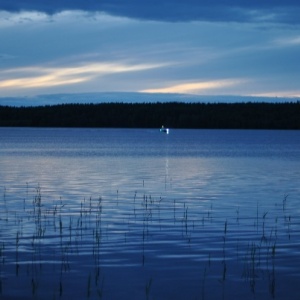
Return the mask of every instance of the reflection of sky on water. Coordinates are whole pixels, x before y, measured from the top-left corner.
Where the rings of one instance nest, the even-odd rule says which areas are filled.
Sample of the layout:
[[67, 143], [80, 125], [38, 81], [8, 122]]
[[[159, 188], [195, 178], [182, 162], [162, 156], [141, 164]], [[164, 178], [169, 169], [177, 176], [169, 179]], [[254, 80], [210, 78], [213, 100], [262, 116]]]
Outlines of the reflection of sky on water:
[[[197, 295], [204, 268], [212, 275], [207, 277], [207, 290], [213, 289], [224, 271], [224, 248], [228, 267], [228, 283], [240, 282], [244, 264], [243, 259], [250, 255], [249, 246], [253, 240], [261, 246], [262, 215], [267, 212], [265, 229], [269, 237], [274, 238], [276, 233], [278, 252], [276, 259], [278, 278], [290, 282], [282, 275], [298, 274], [298, 265], [291, 265], [289, 256], [298, 257], [298, 206], [300, 187], [299, 161], [298, 132], [287, 132], [286, 136], [279, 132], [259, 132], [219, 131], [171, 131], [170, 135], [161, 135], [158, 130], [10, 129], [0, 129], [2, 135], [0, 169], [1, 186], [3, 193], [1, 201], [1, 235], [5, 241], [8, 266], [5, 270], [10, 277], [4, 284], [14, 286], [15, 282], [16, 232], [22, 232], [19, 252], [24, 264], [32, 265], [33, 254], [39, 252], [42, 258], [48, 261], [38, 275], [44, 279], [55, 270], [52, 264], [60, 264], [62, 259], [70, 260], [71, 272], [64, 274], [64, 289], [69, 282], [76, 281], [79, 287], [83, 279], [85, 291], [89, 274], [93, 274], [95, 265], [92, 255], [96, 248], [101, 254], [101, 271], [105, 277], [105, 292], [118, 299], [129, 286], [135, 288], [139, 296], [144, 296], [145, 284], [154, 277], [153, 291], [158, 296], [179, 296], [174, 291], [174, 281], [183, 298]], [[30, 280], [22, 264], [20, 276], [25, 287], [30, 291]], [[41, 187], [41, 218], [37, 217], [38, 206], [33, 207], [33, 202]], [[262, 262], [266, 261], [273, 244], [268, 243], [259, 254]], [[286, 215], [292, 214], [292, 227], [282, 209], [283, 196], [289, 194], [286, 209]], [[58, 291], [60, 276], [60, 267], [50, 281]], [[46, 229], [45, 239], [32, 238], [38, 233], [39, 225]], [[250, 288], [244, 279], [237, 291], [241, 294]], [[101, 231], [101, 245], [98, 250], [96, 234], [97, 229]], [[220, 299], [221, 288], [214, 290], [216, 299]], [[71, 288], [64, 296], [77, 297]], [[227, 221], [228, 227], [225, 246], [224, 225]], [[260, 282], [267, 286], [267, 275]], [[289, 157], [289, 149], [293, 149], [295, 156]], [[60, 221], [63, 228], [63, 236], [60, 235]], [[32, 252], [33, 242], [38, 251]], [[101, 199], [101, 213], [98, 207]], [[211, 258], [211, 267], [207, 264]], [[34, 259], [39, 260], [38, 254]]]
[[153, 192], [169, 189], [169, 192], [193, 193], [197, 191], [211, 196], [226, 193], [252, 193], [256, 190], [270, 192], [273, 188], [277, 193], [282, 189], [295, 189], [293, 185], [299, 176], [299, 168], [294, 168], [299, 162], [299, 133], [295, 131], [284, 132], [278, 131], [246, 131], [174, 130], [168, 135], [160, 134], [158, 130], [76, 129], [20, 129], [2, 129], [1, 157], [1, 168], [0, 175], [4, 186], [33, 184], [40, 184], [42, 190], [60, 194], [59, 196], [71, 195], [80, 197], [95, 196], [110, 193], [143, 190], [143, 185]]

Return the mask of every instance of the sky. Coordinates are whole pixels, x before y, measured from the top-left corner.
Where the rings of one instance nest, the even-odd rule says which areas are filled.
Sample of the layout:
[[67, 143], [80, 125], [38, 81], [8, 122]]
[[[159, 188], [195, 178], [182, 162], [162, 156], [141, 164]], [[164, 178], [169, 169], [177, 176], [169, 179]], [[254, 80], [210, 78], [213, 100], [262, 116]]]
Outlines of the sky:
[[0, 0], [0, 97], [18, 97], [64, 93], [68, 94], [122, 92], [132, 92], [172, 94], [253, 96], [282, 97], [300, 97], [300, 17], [300, 2], [295, 0], [274, 0], [270, 1], [254, 0], [126, 0]]

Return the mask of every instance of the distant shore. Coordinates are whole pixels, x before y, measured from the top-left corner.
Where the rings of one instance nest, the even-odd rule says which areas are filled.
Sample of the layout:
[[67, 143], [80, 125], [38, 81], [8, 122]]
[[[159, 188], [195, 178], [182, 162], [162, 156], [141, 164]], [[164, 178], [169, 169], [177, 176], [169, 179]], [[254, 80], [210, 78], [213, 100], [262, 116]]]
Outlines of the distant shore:
[[291, 129], [293, 130], [300, 129], [300, 101], [296, 102], [274, 103], [251, 103], [183, 103], [177, 102], [159, 103], [116, 103], [86, 104], [67, 104], [40, 106], [22, 107], [0, 106], [0, 127], [80, 127], [119, 128], [155, 128], [163, 125], [170, 128], [197, 129]]

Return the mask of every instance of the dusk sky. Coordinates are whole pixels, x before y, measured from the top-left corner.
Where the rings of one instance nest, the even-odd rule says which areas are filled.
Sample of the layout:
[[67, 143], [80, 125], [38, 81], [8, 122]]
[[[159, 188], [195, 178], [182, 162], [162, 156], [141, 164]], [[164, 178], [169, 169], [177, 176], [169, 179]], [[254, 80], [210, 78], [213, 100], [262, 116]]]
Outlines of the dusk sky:
[[181, 93], [201, 95], [229, 95], [287, 97], [300, 97], [300, 2], [295, 0], [275, 0], [269, 1], [259, 0], [148, 0], [43, 0], [0, 0], [0, 97], [32, 96], [42, 94], [68, 93], [111, 92]]

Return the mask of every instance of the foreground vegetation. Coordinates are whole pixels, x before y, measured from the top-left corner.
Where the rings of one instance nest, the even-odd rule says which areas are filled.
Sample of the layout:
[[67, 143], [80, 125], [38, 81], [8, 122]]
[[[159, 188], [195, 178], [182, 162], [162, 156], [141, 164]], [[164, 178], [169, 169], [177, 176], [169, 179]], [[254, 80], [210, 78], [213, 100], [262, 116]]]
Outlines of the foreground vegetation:
[[49, 106], [27, 107], [20, 107], [0, 106], [0, 126], [21, 126], [44, 127], [105, 127], [128, 128], [152, 128], [159, 127], [163, 124], [172, 128], [197, 128], [226, 129], [300, 129], [300, 101], [289, 103], [216, 103], [212, 104], [198, 103], [180, 103], [176, 102], [160, 103], [137, 103], [133, 104], [127, 103], [78, 104], [65, 104]]
[[[262, 210], [258, 203], [253, 215], [248, 214], [249, 210], [239, 206], [236, 211], [224, 211], [216, 202], [214, 207], [211, 201], [197, 206], [183, 198], [171, 199], [135, 192], [129, 198], [121, 192], [111, 198], [90, 198], [79, 201], [42, 197], [40, 185], [32, 199], [32, 187], [27, 184], [26, 195], [22, 201], [18, 200], [5, 189], [0, 204], [0, 231], [2, 239], [0, 245], [0, 298], [7, 299], [19, 298], [34, 299], [117, 299], [135, 299], [183, 299], [186, 294], [186, 299], [233, 299], [245, 294], [248, 298], [263, 299], [282, 299], [282, 293], [289, 299], [294, 299], [295, 286], [289, 280], [298, 275], [296, 261], [288, 263], [296, 258], [299, 232], [297, 216], [291, 215], [293, 211], [287, 195], [270, 210]], [[174, 273], [173, 267], [176, 263], [179, 271]], [[164, 281], [164, 276], [168, 276], [172, 281]], [[163, 289], [159, 282], [164, 282]], [[177, 290], [178, 296], [172, 291]]]

